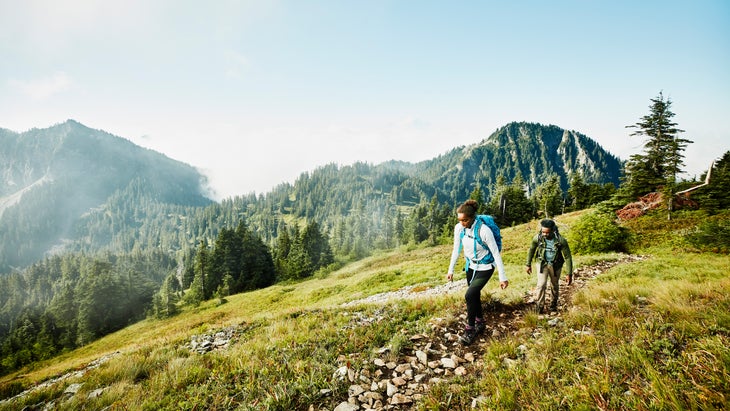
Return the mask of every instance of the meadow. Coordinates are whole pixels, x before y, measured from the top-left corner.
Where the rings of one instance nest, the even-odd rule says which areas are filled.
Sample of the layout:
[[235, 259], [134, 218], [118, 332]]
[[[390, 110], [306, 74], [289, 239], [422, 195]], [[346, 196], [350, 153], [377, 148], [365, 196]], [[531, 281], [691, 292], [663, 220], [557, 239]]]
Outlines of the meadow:
[[[640, 260], [618, 264], [576, 285], [558, 316], [538, 316], [525, 301], [537, 279], [525, 273], [524, 262], [531, 236], [537, 231], [537, 221], [503, 229], [505, 265], [511, 286], [501, 291], [494, 277], [482, 291], [486, 309], [497, 307], [516, 314], [504, 333], [486, 336], [466, 350], [453, 340], [454, 331], [461, 329], [465, 309], [462, 290], [413, 298], [395, 298], [384, 302], [346, 304], [380, 293], [392, 292], [412, 286], [413, 293], [444, 285], [451, 246], [405, 247], [373, 256], [332, 271], [321, 271], [307, 281], [283, 284], [204, 303], [167, 320], [148, 319], [73, 351], [0, 379], [0, 398], [7, 398], [64, 374], [68, 377], [0, 403], [0, 410], [30, 409], [87, 410], [331, 410], [348, 401], [352, 387], [365, 379], [338, 378], [338, 370], [353, 370], [374, 380], [379, 357], [395, 363], [408, 362], [426, 339], [465, 359], [462, 372], [445, 371], [407, 404], [393, 405], [391, 409], [443, 410], [452, 409], [517, 410], [703, 410], [728, 409], [730, 387], [730, 256], [694, 250], [682, 237], [705, 217], [700, 212], [677, 213], [670, 222], [663, 213], [623, 223], [627, 233], [625, 254], [574, 255], [574, 266], [579, 269], [621, 259], [627, 254], [643, 256]], [[200, 354], [189, 348], [193, 337], [227, 328], [236, 329], [235, 338], [225, 348]], [[582, 212], [557, 216], [560, 231], [570, 239], [570, 228]], [[90, 362], [106, 358], [98, 367], [85, 369]], [[382, 405], [387, 406], [388, 395], [381, 391]], [[73, 393], [65, 393], [71, 384], [79, 384]]]

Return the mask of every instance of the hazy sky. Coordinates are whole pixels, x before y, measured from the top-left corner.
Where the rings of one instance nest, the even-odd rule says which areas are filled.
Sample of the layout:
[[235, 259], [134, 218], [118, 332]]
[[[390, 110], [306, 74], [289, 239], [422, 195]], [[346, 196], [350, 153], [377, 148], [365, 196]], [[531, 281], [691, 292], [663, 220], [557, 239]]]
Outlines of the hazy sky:
[[454, 147], [477, 143], [511, 120], [551, 124], [585, 134], [622, 159], [641, 150], [642, 141], [625, 128], [649, 113], [650, 100], [662, 92], [671, 99], [682, 136], [696, 142], [685, 151], [688, 174], [697, 176], [730, 147], [730, 1], [597, 1], [585, 0], [563, 1], [291, 0], [212, 1], [152, 0], [99, 1], [89, 0], [0, 0], [0, 127], [20, 132], [36, 127], [44, 128], [69, 119], [121, 136], [199, 168], [209, 175], [219, 197], [266, 192], [281, 182], [293, 182], [300, 173], [328, 163], [379, 162], [395, 159], [415, 162], [435, 157]]

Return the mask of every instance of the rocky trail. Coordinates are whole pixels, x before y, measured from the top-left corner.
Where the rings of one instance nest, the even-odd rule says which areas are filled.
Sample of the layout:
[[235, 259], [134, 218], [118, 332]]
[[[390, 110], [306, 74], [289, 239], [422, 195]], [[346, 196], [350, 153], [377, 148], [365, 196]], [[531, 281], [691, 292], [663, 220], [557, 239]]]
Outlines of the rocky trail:
[[[535, 310], [531, 294], [527, 292], [522, 303], [506, 305], [496, 300], [484, 302], [484, 311], [487, 329], [473, 344], [464, 347], [457, 338], [463, 330], [465, 313], [453, 319], [433, 318], [430, 322], [432, 332], [410, 336], [411, 345], [394, 354], [389, 347], [382, 347], [375, 352], [376, 356], [361, 354], [347, 357], [340, 356], [340, 367], [332, 374], [334, 379], [350, 384], [347, 397], [338, 401], [333, 397], [334, 391], [325, 389], [319, 392], [321, 404], [338, 404], [333, 411], [376, 410], [406, 410], [411, 408], [432, 386], [455, 376], [466, 375], [479, 369], [485, 347], [493, 340], [516, 332], [521, 329], [524, 317]], [[645, 259], [645, 256], [627, 255], [617, 260], [601, 262], [575, 270], [573, 283], [569, 286], [561, 278], [559, 310], [555, 315], [540, 315], [540, 319], [548, 319], [547, 326], [556, 326], [560, 321], [561, 313], [569, 309], [572, 304], [572, 296], [598, 275], [616, 265]], [[394, 299], [421, 298], [465, 291], [467, 281], [461, 280], [426, 289], [418, 286], [409, 286], [396, 291], [374, 295], [363, 299], [342, 304], [343, 308], [355, 307], [363, 303], [383, 304]], [[231, 326], [202, 335], [194, 335], [185, 347], [203, 356], [208, 351], [227, 349], [245, 329], [245, 323], [239, 327]], [[12, 401], [27, 395], [33, 391], [83, 375], [121, 353], [117, 352], [97, 360], [78, 370], [53, 378], [0, 403]], [[346, 311], [343, 315], [352, 316], [348, 327], [357, 328], [376, 322], [388, 320], [385, 309], [381, 309], [368, 316], [359, 311]], [[69, 384], [65, 392], [67, 399], [76, 394], [82, 383]], [[510, 366], [525, 358], [503, 358], [504, 366]], [[54, 409], [52, 402], [28, 409]], [[91, 392], [95, 396], [102, 395], [104, 387]], [[474, 398], [472, 406], [476, 407], [482, 398]], [[312, 405], [309, 410], [329, 409]], [[533, 336], [540, 336], [539, 328], [533, 331]], [[527, 350], [523, 345], [518, 350]], [[584, 330], [576, 332], [591, 332]]]
[[[372, 360], [375, 370], [368, 363], [356, 370], [353, 358], [340, 358], [344, 365], [335, 372], [334, 377], [351, 382], [347, 398], [334, 407], [334, 411], [375, 410], [408, 410], [434, 385], [455, 376], [467, 375], [480, 368], [483, 351], [490, 341], [516, 332], [522, 328], [522, 322], [525, 316], [536, 311], [529, 291], [521, 304], [508, 305], [492, 300], [484, 303], [484, 313], [488, 328], [472, 345], [464, 346], [459, 342], [458, 335], [462, 332], [466, 317], [464, 313], [457, 319], [448, 320], [437, 318], [431, 320], [431, 333], [410, 336], [412, 347], [402, 350], [395, 361], [389, 347], [384, 347], [378, 350], [379, 357]], [[571, 308], [573, 295], [597, 276], [616, 265], [645, 259], [645, 256], [627, 255], [617, 260], [601, 262], [574, 270], [573, 284], [568, 285], [561, 278], [559, 309], [555, 315], [540, 315], [539, 319], [546, 319], [545, 326], [556, 326], [560, 321], [561, 313]], [[400, 298], [418, 298], [466, 290], [466, 280], [462, 280], [419, 291], [414, 287], [408, 287], [392, 292], [379, 294], [345, 304], [344, 306], [354, 306], [361, 303], [381, 303]], [[523, 355], [519, 358], [503, 358], [503, 364], [509, 367], [524, 359], [526, 346], [517, 347]], [[364, 324], [382, 320], [377, 315], [373, 318], [361, 318], [354, 320]], [[542, 326], [538, 326], [531, 335], [536, 338], [540, 335]], [[482, 398], [477, 397], [472, 400], [472, 407], [477, 407]], [[591, 330], [574, 330], [575, 333], [589, 333]], [[318, 409], [313, 406], [310, 410]]]

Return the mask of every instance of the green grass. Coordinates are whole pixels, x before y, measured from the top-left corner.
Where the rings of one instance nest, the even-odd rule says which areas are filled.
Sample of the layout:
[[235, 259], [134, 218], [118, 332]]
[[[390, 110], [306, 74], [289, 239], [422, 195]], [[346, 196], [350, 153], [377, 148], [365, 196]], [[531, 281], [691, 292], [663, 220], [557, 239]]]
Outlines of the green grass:
[[[389, 347], [388, 358], [393, 360], [412, 347], [411, 334], [432, 335], [433, 322], [457, 323], [464, 306], [461, 294], [345, 307], [346, 302], [412, 285], [424, 288], [444, 283], [451, 245], [423, 248], [415, 247], [382, 253], [304, 282], [277, 285], [263, 290], [232, 296], [221, 306], [215, 300], [184, 311], [170, 320], [145, 320], [91, 344], [0, 380], [1, 393], [19, 389], [81, 367], [106, 354], [121, 352], [100, 367], [35, 392], [18, 401], [0, 404], [1, 411], [55, 401], [56, 409], [200, 410], [261, 409], [332, 409], [347, 398], [349, 383], [332, 377], [336, 369], [347, 364], [356, 369], [367, 369], [381, 347]], [[554, 327], [533, 313], [525, 313], [517, 331], [481, 346], [469, 373], [433, 386], [412, 408], [425, 410], [468, 409], [476, 402], [479, 409], [514, 410], [693, 410], [727, 409], [730, 402], [730, 259], [727, 255], [689, 252], [676, 234], [703, 219], [695, 213], [683, 213], [671, 222], [652, 216], [625, 224], [631, 234], [630, 251], [648, 256], [646, 260], [618, 265], [594, 279], [574, 295], [573, 306]], [[484, 301], [494, 298], [505, 304], [519, 304], [536, 279], [524, 273], [524, 258], [538, 222], [504, 229], [504, 256], [511, 287], [500, 291], [494, 278], [484, 289]], [[241, 336], [226, 350], [199, 355], [184, 347], [192, 335], [232, 325], [240, 326]], [[576, 267], [619, 258], [620, 254], [575, 255]], [[570, 236], [570, 226], [581, 213], [558, 217], [561, 233]], [[66, 400], [63, 391], [74, 382], [84, 383], [78, 394]], [[90, 392], [103, 387], [102, 395], [89, 399]], [[379, 320], [360, 324], [362, 317]], [[320, 395], [322, 389], [332, 390], [329, 396]]]

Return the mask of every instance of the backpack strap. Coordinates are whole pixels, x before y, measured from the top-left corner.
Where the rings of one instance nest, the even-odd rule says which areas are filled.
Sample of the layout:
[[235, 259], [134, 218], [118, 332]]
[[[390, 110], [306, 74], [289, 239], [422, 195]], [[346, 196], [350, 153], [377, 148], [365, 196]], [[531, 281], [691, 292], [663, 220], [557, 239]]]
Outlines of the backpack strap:
[[[474, 254], [475, 258], [477, 254], [477, 243], [488, 252], [485, 257], [478, 261], [473, 262], [483, 264], [488, 264], [494, 262], [494, 258], [491, 251], [481, 238], [479, 231], [481, 228], [481, 220], [477, 217], [473, 226], [474, 238], [475, 238], [474, 245]], [[463, 244], [463, 238], [465, 234], [465, 228], [461, 228], [460, 237], [459, 253], [461, 253], [462, 248]], [[465, 256], [466, 263], [465, 264], [465, 271], [469, 271], [468, 270], [471, 260]]]

